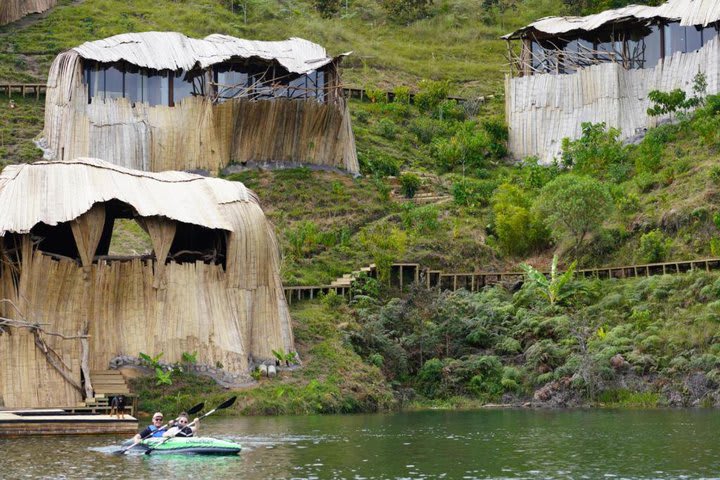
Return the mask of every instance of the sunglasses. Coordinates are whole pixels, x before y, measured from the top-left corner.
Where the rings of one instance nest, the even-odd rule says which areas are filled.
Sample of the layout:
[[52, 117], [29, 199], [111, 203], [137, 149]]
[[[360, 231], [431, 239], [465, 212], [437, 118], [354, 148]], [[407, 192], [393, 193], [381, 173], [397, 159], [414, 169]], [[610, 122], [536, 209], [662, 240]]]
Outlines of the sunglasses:
[[157, 417], [152, 419], [154, 420], [152, 421], [161, 421], [164, 419], [161, 417]]
[[186, 424], [189, 422], [185, 420], [180, 420], [179, 423], [182, 424]]

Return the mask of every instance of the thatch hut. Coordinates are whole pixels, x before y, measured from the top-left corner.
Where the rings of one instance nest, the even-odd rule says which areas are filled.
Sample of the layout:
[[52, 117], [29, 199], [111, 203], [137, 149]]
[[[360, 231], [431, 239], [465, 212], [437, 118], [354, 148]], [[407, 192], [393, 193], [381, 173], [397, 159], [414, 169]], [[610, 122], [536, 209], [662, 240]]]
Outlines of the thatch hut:
[[231, 163], [308, 164], [340, 168], [355, 174], [359, 169], [349, 111], [342, 94], [339, 64], [344, 55], [330, 57], [322, 46], [297, 38], [274, 42], [252, 41], [216, 34], [197, 40], [175, 32], [146, 32], [124, 34], [83, 44], [59, 55], [51, 66], [47, 87], [43, 146], [46, 160], [59, 160], [90, 156], [130, 168], [152, 171], [201, 169], [216, 172]]
[[[0, 178], [0, 318], [37, 324], [43, 329], [0, 327], [0, 402], [9, 407], [31, 407], [72, 404], [82, 398], [81, 378], [88, 379], [88, 371], [107, 369], [110, 360], [122, 355], [137, 357], [140, 351], [152, 356], [162, 353], [164, 362], [180, 362], [183, 352], [197, 352], [198, 363], [247, 376], [250, 362], [273, 360], [273, 351], [294, 352], [290, 319], [279, 274], [279, 254], [275, 237], [254, 193], [238, 183], [181, 172], [154, 173], [131, 170], [93, 158], [69, 161], [6, 166]], [[116, 218], [133, 218], [148, 233], [153, 249], [152, 255], [121, 257], [107, 255]], [[80, 341], [64, 339], [49, 332], [71, 337], [89, 336]]]
[[20, 19], [27, 15], [34, 13], [41, 13], [57, 5], [57, 0], [2, 0], [0, 3], [0, 25], [4, 25]]
[[717, 60], [720, 53], [718, 34], [720, 15], [720, 3], [715, 0], [671, 0], [660, 6], [630, 6], [583, 17], [552, 17], [544, 18], [503, 37], [508, 41], [512, 72], [506, 77], [506, 116], [510, 133], [509, 146], [516, 159], [534, 155], [547, 163], [558, 155], [563, 137], [578, 138], [581, 134], [581, 122], [601, 122], [621, 130], [622, 138], [629, 138], [654, 125], [655, 119], [649, 117], [646, 112], [649, 106], [648, 93], [653, 90], [667, 91], [680, 88], [691, 94], [694, 77], [701, 71], [707, 78], [707, 93], [720, 92], [720, 70]]

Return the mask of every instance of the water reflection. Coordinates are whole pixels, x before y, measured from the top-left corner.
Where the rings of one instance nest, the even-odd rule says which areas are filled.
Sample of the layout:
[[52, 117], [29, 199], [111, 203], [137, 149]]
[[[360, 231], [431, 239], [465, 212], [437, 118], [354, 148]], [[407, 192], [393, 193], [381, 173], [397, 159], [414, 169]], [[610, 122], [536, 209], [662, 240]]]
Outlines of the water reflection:
[[449, 412], [423, 412], [388, 415], [321, 416], [308, 417], [207, 419], [203, 424], [204, 434], [241, 443], [245, 447], [240, 455], [232, 457], [117, 455], [112, 454], [123, 439], [111, 436], [101, 437], [21, 438], [0, 440], [0, 453], [3, 459], [2, 478], [181, 478], [308, 479], [312, 478], [385, 479], [459, 479], [616, 478], [639, 479], [718, 478], [720, 464], [716, 433], [720, 424], [718, 413], [711, 411], [512, 411]]

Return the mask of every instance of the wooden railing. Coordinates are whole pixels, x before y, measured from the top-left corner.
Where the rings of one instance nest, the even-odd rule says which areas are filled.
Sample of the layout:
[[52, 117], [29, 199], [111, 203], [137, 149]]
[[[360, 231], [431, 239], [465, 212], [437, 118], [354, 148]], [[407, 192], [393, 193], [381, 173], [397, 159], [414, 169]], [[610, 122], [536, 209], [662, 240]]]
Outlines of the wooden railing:
[[8, 84], [0, 84], [0, 91], [4, 92], [7, 97], [11, 97], [13, 92], [19, 92], [24, 98], [28, 93], [32, 92], [37, 100], [40, 98], [41, 93], [45, 93], [47, 85], [43, 83], [10, 83]]
[[[367, 93], [366, 89], [351, 87], [343, 87], [343, 93], [346, 98], [352, 98], [362, 100], [371, 100]], [[382, 94], [386, 102], [391, 102], [396, 98], [396, 93], [392, 91], [384, 91]], [[458, 96], [447, 96], [446, 100], [454, 100], [461, 104], [469, 101], [470, 99]], [[475, 100], [481, 103], [484, 103], [491, 99], [495, 98], [494, 94], [493, 95], [482, 96], [474, 97]], [[414, 103], [416, 92], [409, 92], [409, 103]]]
[[[468, 272], [450, 273], [424, 268], [415, 263], [396, 263], [391, 267], [390, 286], [401, 291], [413, 283], [420, 283], [429, 288], [437, 288], [454, 291], [461, 289], [477, 291], [488, 285], [501, 284], [520, 286], [524, 280], [524, 273], [516, 271], [504, 272]], [[720, 270], [720, 258], [705, 259], [610, 267], [602, 267], [576, 270], [576, 275], [581, 277], [605, 279], [618, 278], [647, 277], [655, 275], [674, 274], [700, 270], [705, 271]], [[285, 287], [286, 297], [291, 304], [293, 300], [313, 299], [321, 292], [326, 293], [332, 290], [341, 295], [349, 295], [351, 283], [343, 285], [309, 286], [299, 286]], [[366, 269], [370, 277], [376, 277], [376, 268]]]

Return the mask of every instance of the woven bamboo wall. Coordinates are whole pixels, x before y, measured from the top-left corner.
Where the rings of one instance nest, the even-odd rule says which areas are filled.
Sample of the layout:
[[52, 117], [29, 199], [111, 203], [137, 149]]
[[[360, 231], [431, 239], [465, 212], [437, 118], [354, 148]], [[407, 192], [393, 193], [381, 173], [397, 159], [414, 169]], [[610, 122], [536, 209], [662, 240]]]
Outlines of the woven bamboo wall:
[[13, 22], [31, 13], [40, 13], [49, 9], [57, 5], [57, 0], [2, 0], [0, 3], [0, 25], [2, 25]]
[[342, 98], [329, 103], [283, 99], [265, 100], [234, 99], [217, 105], [202, 97], [188, 97], [175, 107], [153, 106], [139, 103], [133, 106], [125, 99], [106, 100], [96, 99], [88, 105], [86, 89], [82, 83], [81, 58], [71, 50], [58, 56], [51, 67], [46, 98], [44, 141], [49, 155], [53, 160], [90, 156], [131, 168], [154, 171], [204, 169], [215, 172], [231, 163], [256, 162], [289, 162], [333, 166], [355, 173], [359, 168], [348, 110]]
[[544, 164], [559, 156], [563, 137], [580, 138], [582, 122], [605, 122], [607, 126], [620, 129], [622, 138], [632, 137], [643, 129], [653, 126], [657, 120], [647, 116], [646, 111], [650, 104], [646, 95], [653, 90], [669, 91], [678, 87], [691, 94], [693, 78], [700, 70], [706, 74], [708, 83], [708, 93], [720, 92], [720, 74], [718, 60], [720, 53], [720, 41], [716, 37], [697, 52], [683, 54], [678, 52], [652, 69], [626, 70], [618, 64], [609, 63], [588, 67], [574, 74], [560, 75], [545, 74], [511, 78], [506, 76], [506, 116], [509, 128], [509, 148], [515, 159], [536, 155]]
[[[69, 259], [56, 260], [36, 250], [32, 251], [26, 234], [17, 288], [7, 265], [0, 269], [0, 298], [12, 299], [28, 319], [45, 325], [44, 329], [68, 335], [79, 335], [87, 320], [90, 338], [89, 369], [106, 370], [109, 360], [119, 355], [137, 356], [140, 351], [153, 355], [163, 352], [163, 361], [180, 361], [183, 352], [198, 352], [198, 363], [212, 365], [219, 362], [230, 372], [248, 373], [248, 358], [263, 360], [273, 359], [272, 350], [295, 351], [289, 313], [279, 276], [279, 256], [275, 237], [259, 206], [251, 202], [233, 202], [222, 206], [224, 213], [235, 227], [228, 235], [227, 266], [209, 265], [199, 261], [194, 263], [170, 263], [160, 270], [154, 261], [136, 259], [122, 262], [97, 261], [84, 271], [82, 266]], [[0, 395], [7, 407], [43, 407], [75, 404], [81, 395], [52, 369], [34, 344], [32, 335], [14, 328], [11, 334], [0, 335]], [[80, 381], [80, 342], [43, 336], [68, 366], [76, 380]], [[0, 315], [17, 319], [17, 312], [5, 304], [0, 304]], [[84, 219], [89, 222], [98, 217], [92, 210]], [[164, 282], [158, 282], [158, 275], [164, 276]]]

